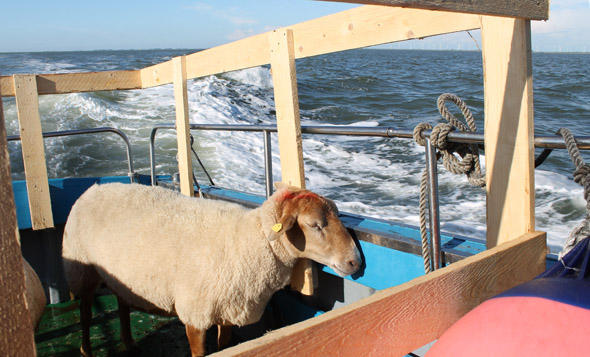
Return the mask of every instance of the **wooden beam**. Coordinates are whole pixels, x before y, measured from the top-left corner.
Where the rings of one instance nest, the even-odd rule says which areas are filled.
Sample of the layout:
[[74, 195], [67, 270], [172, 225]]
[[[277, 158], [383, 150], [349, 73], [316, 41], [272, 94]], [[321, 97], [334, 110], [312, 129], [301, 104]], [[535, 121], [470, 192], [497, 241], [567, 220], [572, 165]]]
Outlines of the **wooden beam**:
[[174, 72], [174, 93], [176, 105], [176, 129], [178, 150], [178, 154], [177, 158], [179, 169], [181, 193], [188, 196], [193, 196], [194, 192], [193, 181], [193, 177], [190, 136], [189, 119], [189, 113], [187, 87], [186, 60], [184, 55], [173, 59], [172, 63]]
[[482, 47], [484, 78], [485, 147], [487, 194], [487, 244], [489, 248], [523, 234], [534, 230], [534, 132], [530, 21], [526, 20], [484, 16], [482, 20]]
[[534, 232], [481, 253], [470, 257], [396, 287], [380, 291], [371, 296], [349, 305], [326, 313], [314, 318], [269, 333], [260, 338], [220, 352], [218, 355], [231, 356], [285, 356], [290, 355], [313, 356], [333, 355], [356, 356], [401, 356], [434, 340], [463, 315], [486, 299], [533, 278], [545, 269], [546, 244], [544, 232]]
[[28, 75], [13, 75], [20, 133], [23, 159], [32, 227], [35, 230], [54, 227], [44, 148], [38, 102], [36, 76]]
[[8, 152], [2, 102], [0, 98], [0, 203], [0, 252], [0, 355], [7, 356], [35, 356], [35, 348], [33, 327], [30, 315], [25, 305], [25, 281], [22, 258], [19, 241], [15, 206], [10, 169], [10, 160]]
[[[293, 31], [295, 58], [302, 58], [335, 52], [387, 43], [427, 37], [447, 33], [476, 29], [481, 26], [480, 16], [449, 12], [367, 5], [287, 27]], [[268, 32], [192, 54], [187, 56], [187, 70], [188, 78], [195, 78], [230, 71], [253, 67], [270, 63], [270, 51], [268, 39], [272, 33]], [[172, 70], [171, 61], [141, 69], [141, 79], [143, 88], [172, 83]]]
[[365, 4], [382, 5], [424, 9], [450, 11], [479, 14], [480, 15], [492, 15], [499, 16], [516, 17], [535, 20], [547, 20], [549, 16], [549, 0], [521, 0], [517, 1], [509, 0], [472, 0], [468, 1], [462, 0], [320, 0], [323, 1]]
[[[295, 187], [305, 188], [305, 181], [299, 109], [294, 51], [293, 32], [289, 29], [280, 29], [272, 32], [269, 37], [270, 57], [272, 75], [274, 87], [274, 95], [281, 166], [282, 182]], [[295, 267], [291, 280], [291, 287], [306, 295], [312, 295], [314, 288], [314, 266], [310, 260], [301, 260]]]
[[[37, 91], [39, 95], [48, 94], [58, 94], [80, 92], [87, 92], [107, 90], [114, 90], [137, 89], [141, 88], [140, 70], [131, 70], [127, 71], [112, 71], [58, 74], [37, 74]], [[0, 96], [5, 97], [14, 96], [15, 93], [12, 76], [0, 76]]]

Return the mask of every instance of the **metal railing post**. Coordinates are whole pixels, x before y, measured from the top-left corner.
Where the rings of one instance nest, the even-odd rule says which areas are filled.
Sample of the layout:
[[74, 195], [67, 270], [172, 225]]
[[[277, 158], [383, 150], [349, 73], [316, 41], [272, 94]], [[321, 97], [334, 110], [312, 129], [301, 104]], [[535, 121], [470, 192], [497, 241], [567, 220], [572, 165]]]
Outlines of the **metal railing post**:
[[267, 199], [272, 195], [273, 191], [273, 187], [272, 164], [272, 156], [271, 137], [271, 133], [267, 130], [263, 130], [264, 138], [264, 155], [265, 173], [266, 195]]
[[441, 268], [441, 255], [440, 232], [439, 204], [438, 193], [438, 183], [437, 162], [436, 151], [435, 147], [431, 144], [430, 140], [426, 140], [425, 152], [428, 178], [429, 198], [429, 208], [431, 248], [431, 255], [432, 269], [433, 271]]

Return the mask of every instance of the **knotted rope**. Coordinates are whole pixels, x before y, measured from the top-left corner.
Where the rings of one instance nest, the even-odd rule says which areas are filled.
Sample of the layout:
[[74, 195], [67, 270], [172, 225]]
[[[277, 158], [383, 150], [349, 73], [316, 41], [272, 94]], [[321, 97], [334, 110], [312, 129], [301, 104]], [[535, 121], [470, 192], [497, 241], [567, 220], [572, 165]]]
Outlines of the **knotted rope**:
[[559, 260], [562, 261], [563, 256], [568, 252], [581, 240], [589, 236], [590, 236], [590, 166], [584, 162], [574, 137], [569, 129], [561, 128], [556, 132], [563, 137], [570, 157], [576, 168], [573, 175], [574, 177], [574, 181], [579, 184], [584, 188], [584, 198], [586, 201], [586, 208], [587, 210], [586, 217], [570, 234], [562, 250], [559, 254]]
[[[441, 116], [449, 122], [437, 124], [434, 128], [428, 123], [421, 123], [416, 126], [413, 133], [414, 140], [421, 146], [426, 146], [425, 130], [431, 130], [430, 139], [431, 144], [437, 151], [436, 160], [442, 156], [444, 168], [455, 174], [466, 174], [471, 185], [485, 187], [485, 176], [481, 172], [478, 146], [474, 144], [453, 143], [448, 141], [448, 134], [457, 129], [462, 132], [476, 132], [477, 128], [472, 113], [464, 102], [455, 94], [443, 93], [436, 102]], [[422, 254], [424, 261], [424, 268], [426, 273], [431, 272], [430, 246], [428, 242], [428, 234], [426, 224], [427, 198], [427, 170], [425, 169], [422, 174], [420, 185], [420, 197], [419, 210], [420, 228], [422, 243]], [[458, 120], [446, 107], [445, 101], [451, 101], [459, 108], [467, 124]], [[455, 154], [459, 155], [459, 159]]]

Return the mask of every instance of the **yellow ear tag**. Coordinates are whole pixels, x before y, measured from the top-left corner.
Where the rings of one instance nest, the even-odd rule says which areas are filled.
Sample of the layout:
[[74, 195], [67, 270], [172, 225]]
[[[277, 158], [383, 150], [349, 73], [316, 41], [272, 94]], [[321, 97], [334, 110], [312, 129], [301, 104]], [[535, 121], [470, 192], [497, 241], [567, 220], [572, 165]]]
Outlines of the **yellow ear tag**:
[[273, 231], [278, 233], [279, 232], [282, 230], [282, 225], [281, 223], [277, 223], [271, 227]]

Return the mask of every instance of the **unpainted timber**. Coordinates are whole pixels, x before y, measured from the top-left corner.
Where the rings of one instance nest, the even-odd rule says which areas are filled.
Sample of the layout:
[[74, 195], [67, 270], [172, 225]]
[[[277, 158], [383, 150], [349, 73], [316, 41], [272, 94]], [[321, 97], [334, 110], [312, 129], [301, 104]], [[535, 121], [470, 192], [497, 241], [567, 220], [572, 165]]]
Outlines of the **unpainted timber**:
[[[418, 9], [398, 8], [383, 6], [367, 5], [286, 27], [293, 31], [294, 45], [294, 55], [296, 59], [393, 42], [422, 38], [436, 35], [480, 28], [481, 24], [479, 15]], [[265, 33], [195, 53], [187, 56], [187, 75], [188, 79], [258, 66], [270, 63], [269, 38], [273, 31]], [[141, 79], [143, 88], [172, 83], [172, 69], [171, 60], [141, 70]]]
[[269, 333], [262, 337], [219, 352], [217, 356], [324, 356], [328, 355], [347, 356], [401, 356], [436, 339], [457, 320], [484, 300], [535, 277], [545, 269], [546, 244], [544, 232], [533, 232], [415, 279], [407, 283], [378, 292], [371, 296], [341, 308], [327, 312], [319, 316]]
[[[37, 91], [39, 95], [50, 94], [59, 94], [108, 90], [118, 90], [141, 89], [141, 82], [139, 70], [129, 70], [125, 71], [114, 71], [92, 72], [74, 73], [52, 74], [36, 74], [37, 86]], [[13, 83], [12, 76], [0, 76], [0, 97], [7, 97], [14, 96], [15, 92]]]
[[534, 130], [531, 39], [529, 20], [482, 16], [482, 44], [484, 87], [484, 129], [485, 143], [487, 210], [487, 247], [492, 247], [514, 237], [534, 230], [535, 221], [534, 210], [535, 206], [534, 173]]
[[[290, 186], [305, 188], [305, 180], [298, 95], [292, 29], [280, 29], [272, 32], [269, 39], [271, 69], [274, 88], [274, 97], [277, 121], [277, 126], [281, 168], [282, 182]], [[304, 259], [296, 263], [291, 279], [291, 287], [305, 295], [312, 295], [314, 288], [314, 266], [311, 261]]]
[[178, 161], [180, 181], [180, 189], [181, 193], [187, 196], [193, 196], [194, 192], [193, 183], [193, 177], [190, 136], [189, 121], [189, 111], [187, 87], [186, 62], [185, 56], [180, 56], [172, 60], [174, 71], [174, 91], [176, 119], [176, 130], [178, 153]]
[[44, 143], [39, 111], [36, 79], [35, 75], [13, 75], [22, 150], [23, 162], [25, 173], [32, 227], [35, 230], [55, 227], [54, 226], [44, 149]]
[[383, 5], [401, 7], [435, 10], [452, 11], [485, 15], [515, 17], [536, 20], [547, 20], [549, 17], [549, 0], [472, 0], [468, 1], [462, 0], [320, 0], [324, 1], [364, 4]]
[[16, 218], [16, 211], [12, 186], [10, 167], [10, 162], [7, 145], [5, 125], [3, 111], [2, 100], [0, 100], [0, 200], [3, 204], [0, 204], [0, 356], [36, 356], [33, 329], [30, 313], [25, 306], [25, 279]]

